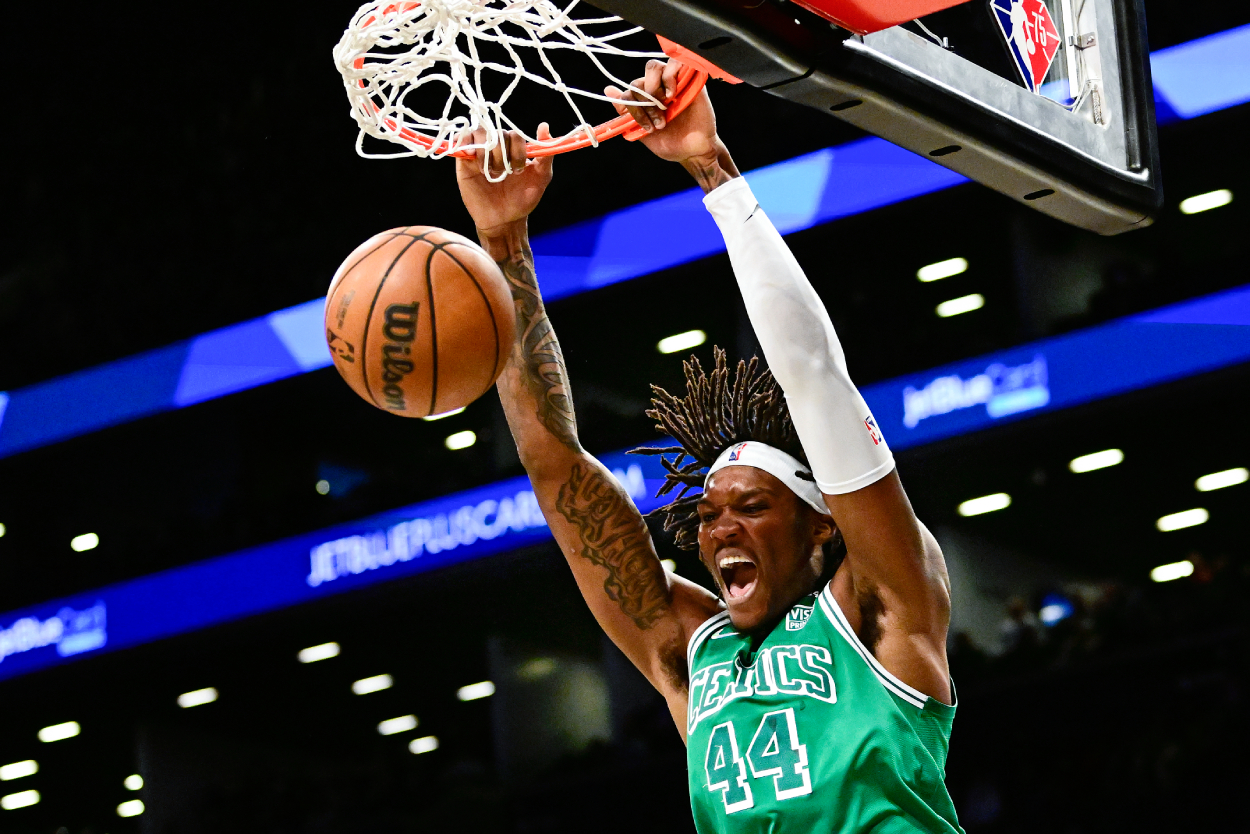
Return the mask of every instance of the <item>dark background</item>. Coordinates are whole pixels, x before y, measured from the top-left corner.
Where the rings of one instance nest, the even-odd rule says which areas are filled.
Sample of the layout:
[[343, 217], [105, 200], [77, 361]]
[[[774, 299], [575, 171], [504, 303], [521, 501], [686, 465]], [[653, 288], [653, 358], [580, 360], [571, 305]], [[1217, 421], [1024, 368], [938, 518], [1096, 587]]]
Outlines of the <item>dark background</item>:
[[[545, 546], [1, 683], [0, 763], [37, 757], [42, 772], [0, 788], [39, 788], [39, 806], [0, 814], [0, 832], [238, 832], [690, 830], [683, 750], [666, 714], [600, 637], [554, 547]], [[319, 297], [340, 261], [365, 238], [394, 225], [433, 224], [471, 235], [449, 162], [360, 160], [351, 150], [356, 130], [329, 53], [353, 8], [325, 4], [281, 10], [222, 6], [96, 9], [53, 31], [8, 8], [5, 30], [26, 33], [6, 51], [8, 121], [0, 186], [8, 210], [0, 241], [0, 390], [13, 390]], [[900, 470], [922, 520], [986, 553], [1014, 553], [1097, 590], [1097, 604], [993, 657], [956, 638], [951, 661], [962, 699], [947, 780], [968, 831], [1170, 830], [1205, 825], [1236, 829], [1240, 753], [1247, 740], [1243, 591], [1248, 575], [1245, 486], [1202, 496], [1212, 522], [1180, 533], [1158, 534], [1154, 518], [1195, 504], [1194, 477], [1250, 461], [1245, 432], [1248, 370], [1238, 368], [900, 454]], [[494, 395], [437, 424], [402, 420], [367, 407], [329, 369], [0, 460], [0, 611], [30, 604], [488, 482], [520, 471]], [[970, 184], [795, 234], [788, 239], [830, 310], [860, 385], [1246, 282], [1248, 251], [1244, 202], [1188, 218], [1175, 210], [1179, 199], [1219, 187], [1250, 194], [1242, 140], [1250, 117], [1243, 106], [1160, 129], [1167, 206], [1151, 228], [1107, 240], [1059, 224]], [[552, 304], [550, 312], [568, 358], [584, 444], [595, 453], [650, 439], [646, 384], [679, 385], [680, 363], [653, 350], [658, 338], [698, 326], [733, 355], [751, 349], [725, 256], [719, 256]], [[500, 751], [511, 721], [524, 721], [525, 694], [460, 704], [455, 688], [496, 674], [504, 657], [549, 657], [571, 670], [591, 663], [611, 686], [611, 737], [517, 775]], [[690, 186], [684, 173], [619, 140], [563, 157], [530, 230], [536, 234]], [[858, 137], [844, 124], [746, 87], [715, 86], [721, 132], [743, 170]], [[1245, 24], [1244, 9], [1148, 1], [1151, 49]], [[372, 730], [379, 719], [414, 711], [443, 747], [422, 757]], [[1111, 446], [1125, 450], [1125, 465], [1081, 477], [1066, 471], [1070, 457]], [[998, 490], [1016, 497], [1010, 511], [966, 520], [954, 512], [958, 500]], [[955, 255], [970, 259], [969, 272], [931, 285], [914, 280], [918, 266]], [[931, 313], [936, 302], [972, 291], [986, 295], [985, 309], [945, 321]], [[118, 820], [124, 776], [144, 773], [145, 816]], [[1200, 567], [1189, 580], [1152, 587], [1148, 568], [1187, 557]], [[33, 741], [36, 728], [71, 718], [86, 727], [81, 738], [46, 746]], [[293, 662], [297, 649], [329, 639], [343, 644], [341, 658], [305, 667]], [[217, 704], [180, 711], [176, 694], [210, 684], [223, 692]], [[349, 693], [350, 680], [387, 671], [396, 688], [360, 698]], [[442, 438], [464, 427], [478, 432], [477, 446], [451, 453]], [[663, 555], [693, 578], [701, 568], [656, 534]], [[67, 541], [87, 529], [101, 535], [98, 549], [74, 554]], [[322, 496], [313, 489], [319, 478], [352, 485]], [[1024, 600], [1035, 611], [1045, 587]]]

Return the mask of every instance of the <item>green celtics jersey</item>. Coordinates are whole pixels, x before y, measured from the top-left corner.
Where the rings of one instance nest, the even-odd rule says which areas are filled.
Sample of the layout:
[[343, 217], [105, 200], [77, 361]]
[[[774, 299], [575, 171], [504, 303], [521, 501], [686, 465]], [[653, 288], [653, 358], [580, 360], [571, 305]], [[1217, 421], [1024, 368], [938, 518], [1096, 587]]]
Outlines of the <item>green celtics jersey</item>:
[[735, 631], [726, 612], [713, 617], [697, 630], [689, 642], [688, 767], [694, 820], [699, 834], [790, 834], [927, 832], [945, 834], [961, 832], [943, 777], [954, 710], [902, 683], [881, 666], [852, 630], [828, 587], [799, 601], [750, 656], [750, 637]]

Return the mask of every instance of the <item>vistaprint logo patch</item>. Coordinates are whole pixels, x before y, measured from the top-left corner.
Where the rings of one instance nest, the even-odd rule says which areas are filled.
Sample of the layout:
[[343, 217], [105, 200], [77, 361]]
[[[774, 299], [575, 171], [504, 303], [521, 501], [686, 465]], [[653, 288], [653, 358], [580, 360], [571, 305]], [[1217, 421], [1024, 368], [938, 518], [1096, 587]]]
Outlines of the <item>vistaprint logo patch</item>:
[[801, 630], [807, 623], [812, 615], [813, 606], [796, 606], [787, 613], [786, 620], [786, 631], [793, 631]]
[[67, 657], [102, 647], [107, 643], [106, 618], [106, 605], [102, 601], [82, 611], [66, 607], [47, 619], [34, 616], [20, 618], [7, 627], [0, 627], [0, 662], [9, 657], [44, 648], [55, 646], [58, 656]]

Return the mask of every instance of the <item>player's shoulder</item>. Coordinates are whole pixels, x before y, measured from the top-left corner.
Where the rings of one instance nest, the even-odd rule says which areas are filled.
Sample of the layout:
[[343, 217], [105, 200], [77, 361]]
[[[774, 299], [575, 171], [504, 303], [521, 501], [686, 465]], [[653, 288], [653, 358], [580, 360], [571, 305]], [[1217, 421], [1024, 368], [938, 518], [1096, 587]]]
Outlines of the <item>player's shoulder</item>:
[[688, 664], [693, 670], [696, 656], [704, 645], [710, 640], [716, 637], [722, 638], [738, 634], [731, 623], [729, 611], [722, 609], [699, 625], [691, 634], [687, 643], [686, 654]]

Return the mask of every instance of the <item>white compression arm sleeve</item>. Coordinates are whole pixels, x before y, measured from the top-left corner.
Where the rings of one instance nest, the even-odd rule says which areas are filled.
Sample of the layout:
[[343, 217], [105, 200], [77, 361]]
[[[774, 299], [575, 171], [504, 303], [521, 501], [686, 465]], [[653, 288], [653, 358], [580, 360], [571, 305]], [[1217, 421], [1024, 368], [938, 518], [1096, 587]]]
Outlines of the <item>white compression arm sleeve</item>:
[[844, 354], [826, 309], [784, 241], [760, 207], [745, 178], [737, 178], [705, 195], [704, 202], [722, 232], [749, 318], [769, 366], [785, 395], [796, 431], [809, 460], [817, 485], [825, 494], [844, 494], [863, 488], [886, 476], [894, 467], [893, 458], [863, 398], [848, 376]]

